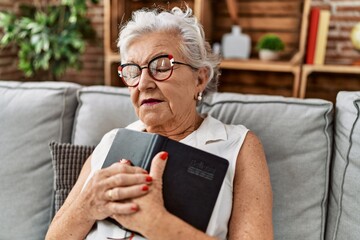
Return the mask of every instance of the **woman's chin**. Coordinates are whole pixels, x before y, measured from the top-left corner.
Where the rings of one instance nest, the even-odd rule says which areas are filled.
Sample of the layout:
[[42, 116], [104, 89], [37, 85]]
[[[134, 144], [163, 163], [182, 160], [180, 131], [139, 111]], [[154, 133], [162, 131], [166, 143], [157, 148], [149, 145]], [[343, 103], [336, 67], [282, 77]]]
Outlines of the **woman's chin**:
[[145, 125], [149, 127], [153, 127], [161, 125], [164, 121], [164, 119], [162, 119], [161, 114], [155, 113], [156, 112], [149, 113], [149, 112], [143, 115], [140, 115], [140, 119]]

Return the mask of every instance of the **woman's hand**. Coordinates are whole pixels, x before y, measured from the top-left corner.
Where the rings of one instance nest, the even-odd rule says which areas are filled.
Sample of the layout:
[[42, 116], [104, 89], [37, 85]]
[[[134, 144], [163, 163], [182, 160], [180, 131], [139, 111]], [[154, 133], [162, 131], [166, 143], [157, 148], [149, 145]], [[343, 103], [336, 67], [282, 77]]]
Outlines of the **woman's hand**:
[[121, 215], [119, 214], [112, 216], [115, 219], [123, 226], [128, 229], [144, 234], [148, 231], [158, 231], [158, 227], [155, 228], [153, 227], [157, 219], [161, 218], [163, 214], [166, 214], [167, 212], [164, 206], [162, 191], [162, 178], [168, 156], [167, 152], [159, 152], [154, 158], [151, 165], [150, 174], [153, 180], [152, 183], [151, 188], [147, 194], [132, 200], [131, 203], [133, 204], [137, 204], [138, 210], [135, 214]]
[[148, 193], [149, 189], [149, 185], [152, 181], [152, 177], [148, 175], [147, 171], [139, 167], [134, 167], [129, 165], [127, 160], [122, 160], [118, 163], [116, 163], [107, 168], [97, 171], [87, 185], [82, 194], [84, 205], [88, 212], [91, 219], [97, 220], [101, 220], [113, 215], [130, 214], [136, 212], [139, 208], [136, 202], [131, 202], [130, 199], [142, 196]]

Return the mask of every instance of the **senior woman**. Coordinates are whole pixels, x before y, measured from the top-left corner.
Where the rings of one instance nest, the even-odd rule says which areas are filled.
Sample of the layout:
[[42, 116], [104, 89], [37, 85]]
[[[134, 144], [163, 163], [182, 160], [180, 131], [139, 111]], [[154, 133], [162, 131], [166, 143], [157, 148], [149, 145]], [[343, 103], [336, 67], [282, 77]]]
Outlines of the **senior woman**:
[[[118, 45], [121, 55], [120, 76], [129, 89], [133, 106], [140, 120], [127, 127], [131, 129], [160, 134], [181, 142], [226, 158], [230, 164], [205, 234], [168, 212], [164, 206], [162, 192], [162, 176], [169, 154], [161, 151], [154, 158], [149, 173], [143, 169], [131, 165], [128, 160], [122, 160], [105, 169], [101, 167], [116, 133], [116, 129], [106, 134], [85, 164], [76, 183], [64, 204], [54, 218], [47, 235], [47, 239], [223, 239], [273, 239], [272, 220], [272, 195], [267, 165], [261, 143], [253, 133], [240, 125], [226, 125], [210, 116], [197, 114], [196, 107], [203, 96], [216, 89], [217, 83], [219, 58], [211, 52], [209, 45], [205, 40], [202, 27], [193, 16], [190, 7], [183, 10], [174, 7], [171, 11], [149, 10], [141, 10], [134, 12], [132, 18], [121, 30]], [[106, 219], [112, 217], [127, 230], [121, 228]]]

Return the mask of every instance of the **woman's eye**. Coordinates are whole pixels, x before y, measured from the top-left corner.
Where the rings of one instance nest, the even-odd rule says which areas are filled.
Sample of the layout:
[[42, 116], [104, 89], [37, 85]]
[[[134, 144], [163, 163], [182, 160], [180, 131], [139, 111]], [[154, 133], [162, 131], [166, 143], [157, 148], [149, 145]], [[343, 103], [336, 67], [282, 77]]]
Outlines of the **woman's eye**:
[[158, 68], [154, 71], [158, 72], [163, 73], [161, 72], [166, 72], [170, 70], [169, 68], [161, 67], [162, 68]]

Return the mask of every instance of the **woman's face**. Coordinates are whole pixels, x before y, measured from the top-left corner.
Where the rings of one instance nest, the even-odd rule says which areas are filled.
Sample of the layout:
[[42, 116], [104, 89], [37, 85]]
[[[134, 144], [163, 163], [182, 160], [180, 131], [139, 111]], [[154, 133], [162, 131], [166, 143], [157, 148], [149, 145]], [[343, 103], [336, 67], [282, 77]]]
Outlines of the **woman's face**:
[[[196, 115], [196, 103], [195, 96], [205, 88], [204, 84], [199, 81], [199, 72], [186, 65], [174, 64], [172, 75], [166, 81], [155, 81], [149, 74], [147, 68], [143, 69], [140, 78], [139, 84], [135, 87], [129, 87], [130, 92], [133, 105], [138, 116], [148, 127], [155, 128], [168, 128], [170, 131], [180, 127], [184, 124], [194, 120]], [[175, 61], [186, 63], [178, 48], [179, 39], [172, 34], [163, 32], [159, 33], [150, 33], [135, 40], [130, 44], [124, 57], [122, 63], [135, 63], [142, 67], [147, 66], [150, 61], [159, 55], [170, 54], [173, 56]]]

